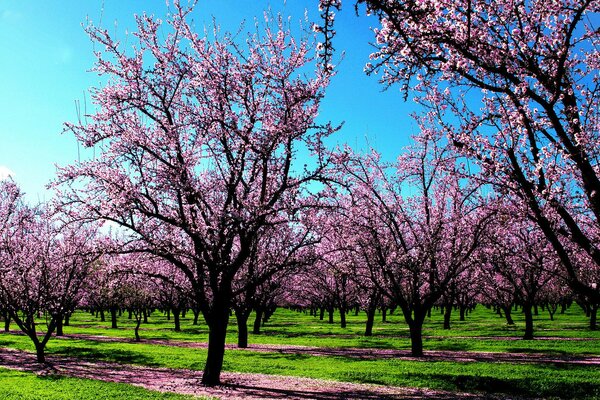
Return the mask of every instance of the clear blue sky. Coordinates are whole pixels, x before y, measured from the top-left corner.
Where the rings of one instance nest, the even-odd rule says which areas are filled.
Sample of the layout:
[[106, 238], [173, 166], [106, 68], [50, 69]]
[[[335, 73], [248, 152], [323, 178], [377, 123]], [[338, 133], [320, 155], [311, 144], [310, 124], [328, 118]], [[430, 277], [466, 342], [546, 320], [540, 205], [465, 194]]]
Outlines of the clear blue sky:
[[[0, 176], [10, 170], [31, 201], [48, 200], [49, 195], [44, 187], [54, 177], [56, 164], [64, 165], [77, 159], [77, 143], [70, 134], [61, 134], [64, 122], [76, 120], [75, 101], [83, 102], [90, 87], [100, 85], [99, 78], [88, 70], [93, 66], [92, 45], [80, 26], [88, 17], [97, 24], [102, 17], [102, 25], [119, 35], [134, 29], [133, 15], [144, 11], [163, 17], [168, 9], [164, 1], [120, 0], [48, 0], [28, 1], [0, 0]], [[365, 137], [389, 159], [394, 158], [403, 146], [407, 145], [416, 128], [408, 114], [417, 108], [411, 101], [405, 102], [396, 88], [383, 92], [375, 77], [366, 77], [362, 70], [372, 49], [369, 43], [374, 39], [370, 27], [377, 24], [376, 20], [363, 16], [357, 17], [350, 2], [345, 2], [346, 8], [338, 15], [335, 48], [346, 53], [336, 76], [329, 89], [320, 113], [321, 119], [337, 122], [346, 121], [343, 129], [331, 140], [329, 144], [347, 143], [354, 147], [365, 147]], [[236, 30], [244, 19], [251, 28], [254, 17], [261, 17], [264, 9], [268, 7], [298, 20], [302, 19], [306, 8], [312, 21], [318, 20], [317, 0], [200, 0], [193, 14], [196, 26], [211, 25], [213, 16], [224, 31]]]

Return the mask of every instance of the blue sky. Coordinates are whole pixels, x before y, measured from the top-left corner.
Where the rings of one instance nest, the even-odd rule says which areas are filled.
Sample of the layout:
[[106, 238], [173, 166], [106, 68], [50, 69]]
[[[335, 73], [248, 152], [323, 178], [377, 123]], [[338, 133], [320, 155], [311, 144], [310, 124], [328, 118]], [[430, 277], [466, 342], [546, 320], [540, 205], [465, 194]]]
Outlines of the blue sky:
[[[44, 187], [54, 177], [56, 164], [65, 165], [77, 159], [78, 146], [71, 134], [61, 134], [64, 121], [74, 121], [77, 115], [75, 101], [84, 104], [88, 88], [101, 84], [98, 77], [89, 71], [93, 64], [92, 45], [81, 26], [88, 17], [120, 36], [134, 29], [133, 15], [144, 11], [160, 16], [166, 15], [167, 7], [164, 1], [120, 0], [52, 0], [24, 1], [0, 0], [0, 177], [10, 171], [31, 200], [48, 200], [50, 195]], [[338, 52], [344, 51], [345, 55], [338, 68], [338, 73], [329, 88], [320, 113], [320, 119], [346, 123], [343, 129], [330, 140], [330, 145], [347, 143], [353, 147], [365, 147], [367, 136], [370, 145], [379, 149], [388, 160], [394, 158], [409, 141], [416, 128], [408, 114], [417, 108], [411, 101], [405, 102], [396, 88], [383, 92], [375, 77], [367, 77], [362, 71], [372, 49], [369, 43], [373, 38], [370, 27], [377, 25], [377, 20], [363, 16], [357, 17], [351, 4], [346, 2], [346, 7], [338, 16], [335, 46]], [[307, 8], [310, 20], [317, 20], [317, 0], [200, 0], [193, 15], [196, 26], [211, 25], [213, 16], [223, 30], [235, 31], [243, 20], [247, 21], [246, 26], [251, 28], [254, 17], [260, 17], [266, 7], [301, 21]]]

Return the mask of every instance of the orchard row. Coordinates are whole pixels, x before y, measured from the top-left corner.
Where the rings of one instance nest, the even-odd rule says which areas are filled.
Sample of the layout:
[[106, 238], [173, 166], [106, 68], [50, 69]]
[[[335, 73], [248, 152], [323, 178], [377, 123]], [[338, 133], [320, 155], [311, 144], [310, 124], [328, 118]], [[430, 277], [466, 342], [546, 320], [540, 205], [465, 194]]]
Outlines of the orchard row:
[[[422, 355], [422, 322], [433, 307], [468, 309], [480, 301], [503, 311], [510, 324], [510, 309], [521, 305], [526, 321], [525, 339], [533, 338], [532, 308], [542, 305], [550, 310], [576, 300], [589, 312], [592, 330], [600, 300], [600, 174], [598, 167], [600, 140], [598, 31], [590, 23], [600, 10], [600, 1], [360, 1], [382, 24], [375, 32], [377, 47], [366, 73], [380, 73], [382, 83], [410, 92], [425, 110], [416, 119], [420, 131], [394, 162], [385, 162], [375, 149], [361, 154], [348, 147], [330, 149], [324, 141], [341, 128], [316, 118], [329, 81], [334, 78], [335, 11], [341, 8], [340, 1], [320, 0], [322, 23], [313, 25], [316, 36], [293, 37], [283, 18], [270, 17], [241, 43], [232, 35], [199, 36], [187, 21], [192, 10], [177, 3], [165, 21], [147, 15], [137, 16], [136, 44], [124, 48], [107, 30], [89, 25], [87, 32], [99, 50], [95, 70], [107, 83], [91, 91], [96, 111], [67, 126], [82, 145], [95, 149], [93, 158], [60, 168], [52, 186], [57, 196], [49, 205], [29, 206], [13, 181], [2, 182], [0, 213], [0, 301], [2, 308], [34, 342], [41, 362], [45, 346], [55, 330], [77, 306], [103, 310], [129, 309], [140, 324], [149, 307], [169, 308], [175, 315], [190, 307], [209, 327], [208, 354], [202, 380], [205, 385], [219, 385], [228, 323], [232, 309], [240, 325], [240, 346], [247, 345], [244, 333], [251, 310], [266, 316], [277, 305], [324, 310], [362, 308], [369, 314], [366, 334], [370, 334], [375, 308], [398, 308], [409, 326], [413, 355]], [[47, 317], [45, 334], [37, 337], [39, 314]]]

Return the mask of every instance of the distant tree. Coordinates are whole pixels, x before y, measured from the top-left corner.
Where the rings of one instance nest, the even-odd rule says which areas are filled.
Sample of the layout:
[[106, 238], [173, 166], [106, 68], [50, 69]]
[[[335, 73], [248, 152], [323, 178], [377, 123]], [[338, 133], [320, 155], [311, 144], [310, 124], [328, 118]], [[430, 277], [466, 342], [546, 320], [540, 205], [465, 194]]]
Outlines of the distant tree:
[[[100, 255], [95, 230], [74, 224], [64, 224], [53, 210], [45, 206], [31, 207], [24, 202], [22, 193], [13, 182], [5, 181], [0, 183], [0, 298], [10, 317], [32, 341], [36, 349], [37, 361], [41, 363], [45, 362], [45, 347], [58, 325], [67, 313], [72, 312], [79, 301], [91, 267]], [[46, 329], [40, 338], [37, 330], [44, 325]]]
[[354, 155], [348, 150], [340, 154], [337, 162], [339, 187], [330, 194], [332, 199], [338, 198], [337, 190], [346, 190], [352, 199], [343, 213], [349, 218], [348, 247], [362, 257], [366, 275], [386, 298], [400, 308], [410, 329], [412, 355], [419, 356], [423, 355], [422, 326], [428, 312], [448, 290], [451, 282], [468, 267], [474, 253], [480, 244], [491, 214], [486, 208], [478, 185], [462, 180], [457, 172], [459, 165], [449, 146], [434, 131], [424, 129], [423, 133], [415, 138], [416, 143], [402, 154], [395, 165], [386, 165], [375, 151], [365, 156]]

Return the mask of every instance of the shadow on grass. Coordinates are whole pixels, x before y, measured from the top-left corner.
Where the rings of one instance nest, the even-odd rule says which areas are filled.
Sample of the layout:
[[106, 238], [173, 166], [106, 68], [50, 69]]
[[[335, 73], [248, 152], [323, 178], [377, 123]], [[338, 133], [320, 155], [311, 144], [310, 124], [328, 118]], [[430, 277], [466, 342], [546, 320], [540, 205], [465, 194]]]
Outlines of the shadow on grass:
[[546, 382], [537, 382], [531, 379], [498, 378], [494, 377], [463, 375], [435, 374], [429, 377], [432, 382], [438, 382], [446, 386], [450, 384], [454, 386], [453, 390], [468, 392], [482, 392], [488, 394], [501, 394], [532, 397], [539, 398], [554, 397], [575, 399], [584, 398], [596, 398], [600, 393], [600, 384], [588, 383], [585, 385], [575, 382], [567, 382], [561, 381], [554, 384], [549, 384]]
[[129, 364], [134, 364], [152, 366], [159, 366], [160, 364], [153, 362], [152, 358], [143, 355], [139, 353], [120, 349], [112, 349], [108, 352], [105, 350], [98, 349], [91, 347], [79, 347], [75, 348], [71, 347], [62, 349], [56, 353], [62, 356], [75, 357], [95, 361], [101, 360]]

